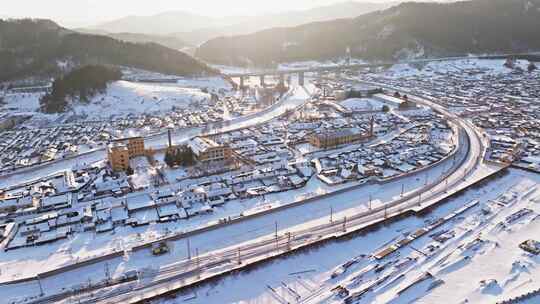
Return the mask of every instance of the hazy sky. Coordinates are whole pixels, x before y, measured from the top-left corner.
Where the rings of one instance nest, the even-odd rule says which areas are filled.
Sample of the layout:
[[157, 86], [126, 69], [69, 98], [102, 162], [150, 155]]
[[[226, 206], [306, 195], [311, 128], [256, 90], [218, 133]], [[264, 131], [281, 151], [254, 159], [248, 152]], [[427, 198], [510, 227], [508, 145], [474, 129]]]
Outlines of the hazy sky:
[[[345, 0], [0, 0], [0, 16], [51, 18], [65, 26], [82, 26], [109, 20], [129, 15], [150, 15], [166, 11], [177, 10], [182, 10], [208, 16], [249, 15], [309, 8], [341, 2]], [[364, 2], [382, 2], [391, 0], [367, 0]]]

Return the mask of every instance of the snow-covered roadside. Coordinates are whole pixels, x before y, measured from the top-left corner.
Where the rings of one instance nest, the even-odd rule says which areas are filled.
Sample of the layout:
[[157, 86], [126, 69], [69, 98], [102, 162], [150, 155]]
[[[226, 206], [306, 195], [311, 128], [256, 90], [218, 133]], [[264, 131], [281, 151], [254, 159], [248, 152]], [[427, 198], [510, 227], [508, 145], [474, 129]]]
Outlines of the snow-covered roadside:
[[[78, 234], [68, 243], [42, 246], [28, 256], [33, 262], [24, 259], [15, 251], [6, 253], [11, 257], [5, 268], [5, 275], [12, 275], [16, 273], [27, 273], [39, 269], [43, 270], [67, 263], [76, 257], [80, 258], [103, 255], [108, 248], [130, 248], [134, 242], [152, 238], [174, 230], [195, 228], [228, 215], [236, 215], [240, 212], [247, 214], [251, 212], [266, 210], [271, 206], [275, 207], [284, 203], [290, 203], [292, 197], [299, 199], [326, 193], [337, 188], [331, 189], [317, 179], [312, 179], [306, 188], [287, 192], [269, 195], [264, 198], [241, 201], [236, 204], [228, 204], [210, 215], [191, 220], [179, 228], [177, 223], [144, 227], [120, 229], [116, 231], [112, 240], [109, 235]], [[206, 252], [244, 242], [267, 235], [277, 221], [280, 229], [300, 228], [308, 221], [310, 225], [326, 221], [332, 209], [337, 219], [348, 213], [355, 213], [366, 210], [368, 196], [372, 196], [374, 208], [400, 196], [402, 185], [406, 184], [405, 194], [424, 185], [426, 179], [421, 175], [379, 185], [369, 185], [318, 200], [314, 203], [296, 206], [256, 218], [190, 237], [191, 248], [197, 248], [200, 254]], [[171, 242], [171, 247], [178, 248], [173, 254], [155, 258], [146, 250], [132, 253], [127, 260], [119, 258], [109, 260], [107, 264], [111, 271], [118, 275], [127, 270], [144, 268], [150, 265], [166, 265], [187, 258], [185, 239]], [[99, 263], [76, 271], [72, 271], [62, 275], [63, 279], [53, 278], [41, 280], [51, 292], [65, 286], [57, 284], [65, 280], [75, 283], [79, 280], [78, 272], [83, 271], [95, 279], [102, 278], [104, 263]], [[440, 176], [446, 169], [449, 164], [443, 163], [429, 170], [429, 177]], [[66, 253], [65, 248], [71, 248]], [[137, 238], [133, 233], [138, 233]]]
[[[261, 303], [266, 304], [282, 302], [275, 298], [275, 292], [270, 290], [268, 286], [275, 290], [279, 296], [293, 302], [294, 297], [283, 284], [290, 286], [302, 296], [302, 303], [311, 303], [305, 300], [316, 295], [321, 288], [332, 282], [329, 277], [337, 267], [361, 254], [367, 254], [381, 247], [407, 231], [412, 231], [426, 224], [423, 218], [410, 217], [384, 226], [367, 234], [360, 235], [346, 241], [330, 242], [324, 245], [297, 253], [277, 260], [246, 272], [231, 275], [219, 280], [215, 283], [201, 286], [186, 290], [179, 295], [177, 299], [155, 301], [159, 303], [182, 303], [186, 298], [191, 298], [190, 303]], [[479, 199], [483, 203], [496, 198], [514, 185], [525, 182], [540, 184], [540, 176], [519, 170], [510, 170], [509, 174], [491, 181], [480, 187], [468, 190], [462, 195], [455, 197], [428, 214], [426, 218], [434, 218], [444, 216], [468, 202], [474, 199]], [[474, 289], [480, 275], [477, 271], [461, 278], [461, 284], [468, 285], [467, 289]], [[339, 299], [326, 294], [313, 303], [339, 303]], [[456, 301], [448, 301], [446, 297], [426, 298], [421, 301], [427, 303], [440, 303], [443, 298], [445, 302], [452, 303]], [[453, 293], [456, 287], [452, 285], [443, 285], [432, 294], [445, 290], [449, 293]], [[365, 300], [366, 303], [386, 303], [389, 297], [376, 299], [371, 298]], [[424, 239], [412, 246], [416, 248], [421, 248], [428, 243], [430, 239]], [[408, 248], [402, 253], [403, 257], [415, 250]], [[392, 303], [408, 303], [405, 297], [401, 300], [397, 300]], [[519, 254], [520, 249], [512, 246], [512, 251]], [[468, 212], [465, 217], [479, 210], [475, 209]], [[402, 287], [406, 285], [398, 280], [397, 285]], [[376, 293], [388, 291], [384, 288]], [[459, 219], [452, 225], [461, 223]], [[535, 270], [536, 276], [540, 274]], [[489, 267], [489, 261], [485, 267]]]

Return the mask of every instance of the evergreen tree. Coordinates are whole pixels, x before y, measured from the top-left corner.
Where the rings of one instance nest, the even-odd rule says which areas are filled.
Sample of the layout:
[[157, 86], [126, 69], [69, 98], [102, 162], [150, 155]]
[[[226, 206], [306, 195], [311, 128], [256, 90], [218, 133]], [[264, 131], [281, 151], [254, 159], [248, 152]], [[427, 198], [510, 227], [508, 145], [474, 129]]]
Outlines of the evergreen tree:
[[183, 145], [175, 148], [168, 149], [165, 155], [164, 160], [166, 164], [170, 167], [179, 166], [183, 166], [187, 167], [195, 165], [195, 159], [194, 154], [190, 147], [186, 145]]
[[56, 79], [53, 83], [51, 93], [47, 94], [40, 100], [40, 104], [44, 112], [49, 113], [57, 113], [65, 111], [68, 104], [68, 97], [77, 98], [81, 101], [86, 102], [96, 94], [105, 92], [108, 83], [120, 79], [122, 75], [119, 69], [95, 65], [90, 65], [74, 70], [63, 77]]
[[166, 152], [164, 159], [164, 161], [169, 167], [173, 167], [175, 163], [175, 160], [173, 154], [172, 154], [174, 150], [170, 149], [169, 148]]

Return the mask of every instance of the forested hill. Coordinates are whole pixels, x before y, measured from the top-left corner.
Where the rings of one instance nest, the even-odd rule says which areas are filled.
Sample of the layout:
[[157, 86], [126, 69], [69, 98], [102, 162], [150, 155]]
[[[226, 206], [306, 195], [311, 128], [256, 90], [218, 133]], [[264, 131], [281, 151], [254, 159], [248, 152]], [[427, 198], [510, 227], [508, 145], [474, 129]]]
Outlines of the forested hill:
[[122, 74], [119, 69], [111, 67], [96, 65], [89, 65], [78, 68], [55, 80], [52, 86], [52, 91], [48, 94], [44, 95], [40, 101], [42, 111], [46, 113], [59, 113], [64, 112], [69, 104], [70, 100], [76, 100], [82, 102], [88, 102], [94, 96], [99, 93], [105, 93], [107, 88], [108, 83], [120, 79]]
[[139, 43], [156, 43], [175, 50], [181, 50], [187, 47], [191, 47], [189, 44], [183, 41], [179, 38], [171, 35], [155, 35], [125, 32], [121, 33], [111, 33], [104, 31], [81, 28], [74, 29], [74, 31], [84, 34], [95, 35], [107, 36], [117, 40], [128, 42]]
[[78, 65], [93, 64], [107, 64], [133, 67], [167, 74], [184, 75], [211, 74], [216, 72], [211, 68], [186, 54], [154, 43], [139, 44], [116, 40], [112, 38], [103, 36], [83, 34], [67, 30], [48, 20], [22, 19], [20, 20], [0, 20], [0, 81], [11, 80], [31, 76], [58, 76], [62, 71], [63, 63], [68, 62]]
[[278, 28], [263, 31], [248, 35], [218, 38], [207, 42], [198, 49], [197, 56], [211, 62], [226, 64], [245, 64], [270, 65], [278, 62], [329, 59], [346, 56], [348, 48], [354, 57], [385, 60], [392, 59], [414, 58], [489, 53], [501, 53], [533, 51], [540, 51], [540, 0], [472, 0], [449, 3], [406, 3], [381, 11], [374, 12], [351, 19], [345, 19], [307, 24], [298, 27]]

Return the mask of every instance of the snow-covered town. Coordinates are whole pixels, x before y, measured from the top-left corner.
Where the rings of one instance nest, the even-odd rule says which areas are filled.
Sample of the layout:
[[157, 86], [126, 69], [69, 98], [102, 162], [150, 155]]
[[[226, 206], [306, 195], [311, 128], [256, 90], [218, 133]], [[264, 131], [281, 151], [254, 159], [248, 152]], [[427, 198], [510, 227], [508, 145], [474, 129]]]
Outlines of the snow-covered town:
[[0, 304], [442, 304], [540, 304], [540, 35], [540, 0], [314, 1], [183, 0], [179, 1], [56, 1], [7, 0], [0, 11]]
[[[154, 86], [151, 97], [140, 104], [171, 100], [170, 91], [200, 90], [186, 99], [182, 109], [166, 108], [126, 115], [123, 109], [114, 109], [107, 120], [76, 114], [54, 117], [11, 106], [12, 100], [33, 100], [36, 93], [9, 91], [4, 115], [27, 115], [25, 121], [3, 131], [4, 152], [0, 210], [3, 255], [0, 261], [0, 291], [13, 303], [44, 303], [48, 301], [92, 303], [124, 302], [131, 297], [148, 297], [159, 303], [213, 303], [223, 298], [225, 302], [302, 303], [399, 303], [440, 301], [441, 297], [477, 303], [508, 299], [537, 288], [536, 255], [540, 249], [534, 228], [538, 217], [537, 132], [538, 72], [519, 69], [527, 63], [498, 60], [463, 59], [415, 66], [400, 64], [387, 69], [317, 73], [307, 74], [304, 86], [291, 77], [286, 82], [252, 79], [240, 85], [232, 78], [223, 81], [177, 80], [161, 85], [154, 74], [153, 83], [123, 80], [108, 89], [107, 94], [86, 107], [117, 97], [117, 84], [130, 89], [122, 94], [142, 94], [146, 86]], [[504, 259], [500, 255], [509, 256], [506, 275], [498, 265], [492, 272], [485, 270], [492, 261]], [[266, 259], [276, 260], [243, 274], [243, 267]], [[178, 281], [170, 279], [194, 267], [196, 273]], [[162, 288], [168, 289], [175, 300], [159, 298]], [[221, 279], [212, 277], [232, 270], [240, 270]], [[249, 284], [249, 294], [232, 292]], [[520, 234], [506, 242], [502, 234]], [[330, 251], [343, 253], [322, 259]], [[197, 283], [218, 280], [210, 286]], [[474, 278], [474, 282], [460, 281], [465, 277]], [[192, 88], [192, 82], [208, 86]], [[322, 242], [315, 249], [303, 249]], [[521, 84], [510, 88], [507, 83]]]
[[441, 104], [462, 116], [470, 118], [475, 125], [485, 130], [490, 140], [488, 159], [495, 162], [510, 163], [516, 161], [520, 166], [540, 171], [540, 156], [538, 130], [539, 126], [538, 105], [536, 101], [540, 98], [540, 86], [536, 64], [525, 60], [510, 59], [504, 60], [482, 61], [465, 59], [451, 64], [435, 63], [423, 67], [419, 73], [415, 73], [416, 68], [405, 65], [398, 65], [380, 74], [366, 74], [360, 77], [366, 81], [383, 83], [387, 86], [393, 86], [402, 88], [411, 94], [417, 94], [430, 99], [435, 99]]

